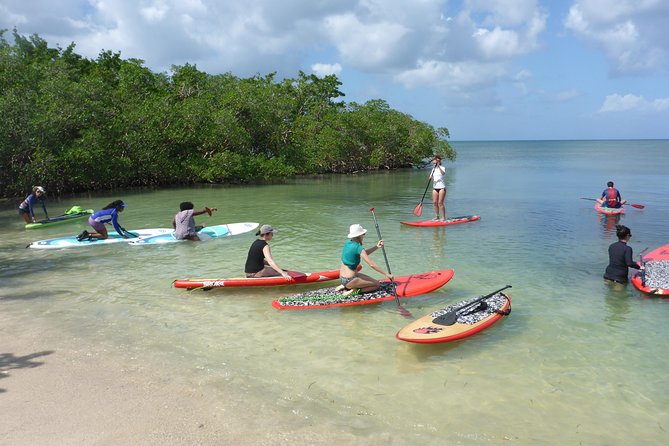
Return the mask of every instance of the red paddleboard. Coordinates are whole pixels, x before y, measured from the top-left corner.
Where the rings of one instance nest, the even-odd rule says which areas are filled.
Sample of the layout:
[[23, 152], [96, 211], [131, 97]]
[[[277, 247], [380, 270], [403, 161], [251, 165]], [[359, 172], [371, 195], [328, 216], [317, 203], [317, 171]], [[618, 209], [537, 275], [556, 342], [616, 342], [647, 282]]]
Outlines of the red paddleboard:
[[645, 264], [645, 270], [642, 272], [636, 272], [632, 278], [632, 283], [638, 290], [651, 295], [669, 295], [669, 243], [654, 250], [642, 257]]
[[[501, 292], [475, 303], [479, 298], [475, 298], [463, 301], [431, 313], [407, 325], [396, 333], [396, 339], [414, 343], [438, 343], [454, 341], [471, 336], [491, 326], [504, 316], [510, 314], [510, 299], [507, 294]], [[457, 318], [452, 325], [444, 325], [440, 323], [439, 317], [456, 309], [461, 309], [456, 312]], [[472, 302], [472, 306], [467, 307], [468, 302]]]
[[595, 210], [600, 213], [608, 215], [614, 215], [621, 214], [625, 213], [625, 210], [623, 206], [619, 208], [613, 208], [602, 206], [598, 203], [596, 203], [594, 207]]
[[426, 227], [435, 227], [452, 225], [470, 222], [475, 221], [480, 219], [480, 216], [476, 215], [470, 216], [464, 216], [449, 218], [444, 221], [433, 221], [433, 220], [415, 221], [402, 222], [400, 223], [409, 226]]
[[[273, 301], [271, 305], [278, 309], [305, 309], [324, 308], [370, 304], [395, 299], [393, 286], [385, 279], [381, 281], [381, 287], [378, 291], [351, 296], [345, 296], [334, 288], [319, 289], [281, 298]], [[395, 287], [398, 297], [410, 297], [428, 293], [439, 288], [452, 279], [455, 270], [448, 269], [437, 271], [398, 277], [394, 278]]]
[[339, 278], [340, 270], [332, 270], [310, 273], [305, 273], [293, 271], [287, 271], [291, 278], [287, 279], [281, 276], [274, 277], [244, 278], [196, 279], [191, 279], [175, 280], [172, 285], [176, 288], [185, 288], [189, 290], [198, 288], [205, 289], [229, 287], [275, 286], [303, 284], [333, 280]]

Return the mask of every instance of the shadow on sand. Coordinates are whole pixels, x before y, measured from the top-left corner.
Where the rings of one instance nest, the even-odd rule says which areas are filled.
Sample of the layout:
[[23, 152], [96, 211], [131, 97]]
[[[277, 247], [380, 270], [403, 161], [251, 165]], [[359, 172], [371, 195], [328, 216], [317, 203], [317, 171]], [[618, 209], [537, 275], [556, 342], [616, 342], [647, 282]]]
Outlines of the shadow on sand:
[[[8, 378], [10, 375], [8, 370], [28, 368], [34, 368], [44, 364], [43, 362], [37, 361], [34, 359], [54, 353], [54, 351], [46, 351], [38, 352], [24, 356], [16, 356], [11, 353], [4, 353], [0, 354], [0, 378]], [[6, 392], [6, 389], [0, 388], [0, 393]]]

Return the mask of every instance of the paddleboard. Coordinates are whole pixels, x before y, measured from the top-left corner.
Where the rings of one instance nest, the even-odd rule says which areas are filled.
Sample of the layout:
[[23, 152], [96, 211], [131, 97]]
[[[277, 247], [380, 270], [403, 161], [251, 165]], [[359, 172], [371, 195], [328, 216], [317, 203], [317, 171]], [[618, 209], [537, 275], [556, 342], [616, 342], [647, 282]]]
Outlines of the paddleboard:
[[417, 221], [404, 221], [400, 223], [409, 226], [424, 227], [435, 227], [452, 225], [470, 222], [479, 220], [481, 216], [475, 215], [469, 216], [464, 216], [449, 218], [444, 221], [435, 221], [431, 220]]
[[[235, 223], [219, 225], [207, 226], [197, 232], [199, 238], [203, 241], [246, 233], [255, 230], [260, 224], [247, 222], [245, 223]], [[174, 231], [171, 230], [167, 233], [163, 233], [148, 237], [144, 237], [134, 240], [129, 243], [132, 246], [172, 243], [187, 241], [189, 240], [179, 240], [175, 238]]]
[[[126, 239], [114, 231], [108, 233], [108, 238], [103, 240], [97, 239], [86, 239], [79, 242], [75, 235], [31, 242], [27, 247], [35, 249], [57, 249], [83, 247], [106, 245], [118, 243], [128, 243], [138, 239], [133, 237]], [[140, 237], [149, 237], [168, 233], [173, 230], [170, 228], [156, 228], [152, 229], [141, 229], [128, 231]]]
[[637, 271], [633, 276], [631, 281], [638, 290], [651, 295], [669, 295], [669, 243], [656, 249], [643, 256], [643, 261], [645, 265], [643, 272]]
[[598, 203], [596, 203], [594, 207], [595, 210], [600, 213], [608, 215], [614, 215], [621, 214], [625, 213], [625, 210], [623, 206], [619, 208], [613, 208], [602, 206]]
[[[417, 343], [435, 343], [450, 342], [471, 336], [491, 326], [504, 316], [509, 314], [511, 309], [509, 295], [500, 292], [468, 307], [465, 305], [480, 298], [474, 298], [462, 301], [431, 313], [407, 325], [396, 333], [396, 338], [403, 341]], [[462, 308], [457, 313], [457, 321], [452, 325], [441, 325], [438, 318], [458, 308]]]
[[[395, 299], [393, 287], [385, 278], [381, 283], [381, 287], [378, 291], [351, 296], [345, 296], [334, 288], [327, 288], [309, 291], [302, 293], [277, 299], [272, 302], [272, 306], [278, 309], [310, 309], [362, 305], [375, 303]], [[395, 287], [398, 297], [411, 297], [431, 292], [439, 288], [451, 280], [454, 274], [454, 269], [443, 270], [397, 277], [394, 278]]]
[[34, 223], [26, 224], [24, 229], [38, 229], [51, 226], [65, 223], [78, 220], [93, 214], [94, 210], [92, 209], [88, 209], [81, 212], [68, 214], [63, 214], [59, 216], [53, 218], [40, 220]]
[[218, 288], [265, 286], [270, 286], [293, 285], [320, 282], [332, 280], [339, 278], [339, 270], [326, 271], [307, 273], [292, 271], [287, 271], [291, 278], [287, 279], [281, 276], [275, 277], [243, 278], [200, 279], [193, 279], [175, 280], [172, 285], [176, 288], [184, 288], [190, 290], [197, 288], [207, 289]]

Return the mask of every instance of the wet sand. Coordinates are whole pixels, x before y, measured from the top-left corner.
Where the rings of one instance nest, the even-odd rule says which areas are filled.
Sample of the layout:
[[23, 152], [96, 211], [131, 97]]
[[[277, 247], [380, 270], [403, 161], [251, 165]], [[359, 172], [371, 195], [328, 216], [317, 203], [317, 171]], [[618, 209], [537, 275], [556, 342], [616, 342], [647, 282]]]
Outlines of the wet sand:
[[236, 410], [243, 402], [227, 401], [218, 394], [207, 389], [206, 383], [189, 382], [178, 376], [166, 376], [157, 365], [145, 364], [140, 358], [124, 357], [101, 346], [87, 345], [82, 339], [74, 339], [45, 327], [36, 327], [37, 321], [27, 329], [26, 324], [3, 315], [0, 331], [0, 412], [0, 444], [15, 445], [47, 444], [52, 445], [113, 445], [123, 444], [146, 445], [202, 445], [367, 444], [367, 440], [343, 433], [323, 432], [307, 429], [280, 431], [268, 427], [277, 424], [265, 422], [275, 409], [253, 407]]

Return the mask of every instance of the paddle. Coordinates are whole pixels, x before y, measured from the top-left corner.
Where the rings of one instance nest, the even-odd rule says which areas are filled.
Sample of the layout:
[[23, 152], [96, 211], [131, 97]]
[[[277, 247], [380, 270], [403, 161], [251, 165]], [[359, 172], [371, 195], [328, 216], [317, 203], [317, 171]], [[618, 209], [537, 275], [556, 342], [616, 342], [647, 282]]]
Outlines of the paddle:
[[457, 321], [458, 315], [457, 313], [464, 309], [484, 300], [508, 288], [512, 288], [511, 284], [504, 287], [487, 295], [478, 298], [470, 302], [464, 304], [459, 307], [455, 308], [444, 314], [435, 318], [432, 322], [436, 324], [449, 326], [455, 324]]
[[429, 178], [423, 195], [419, 204], [414, 208], [413, 213], [415, 216], [420, 217], [422, 214], [423, 201], [425, 197], [430, 184], [430, 182], [436, 166], [435, 166], [432, 171]]
[[125, 234], [130, 236], [133, 237], [138, 238], [139, 236], [140, 235], [131, 232], [125, 229], [124, 227], [120, 226], [119, 227]]
[[640, 268], [638, 273], [640, 278], [641, 278], [642, 286], [646, 287], [645, 282], [645, 263], [643, 260], [643, 255], [649, 248], [647, 247], [638, 254], [639, 256], [639, 262]]
[[[412, 315], [406, 310], [402, 308], [396, 289], [396, 285], [394, 281], [392, 281], [393, 293], [400, 311], [403, 316], [408, 318], [412, 318]], [[373, 217], [376, 229], [379, 240], [383, 240], [380, 230], [376, 217], [375, 218], [374, 208], [370, 208], [370, 213], [371, 211]], [[392, 275], [392, 271], [391, 271], [385, 250], [385, 248], [383, 245], [381, 246], [386, 266], [389, 274]]]
[[[624, 203], [624, 205], [631, 206], [638, 209], [644, 209], [645, 207], [644, 205], [631, 203]], [[581, 197], [580, 199], [592, 201], [598, 201], [597, 199], [587, 198]]]

